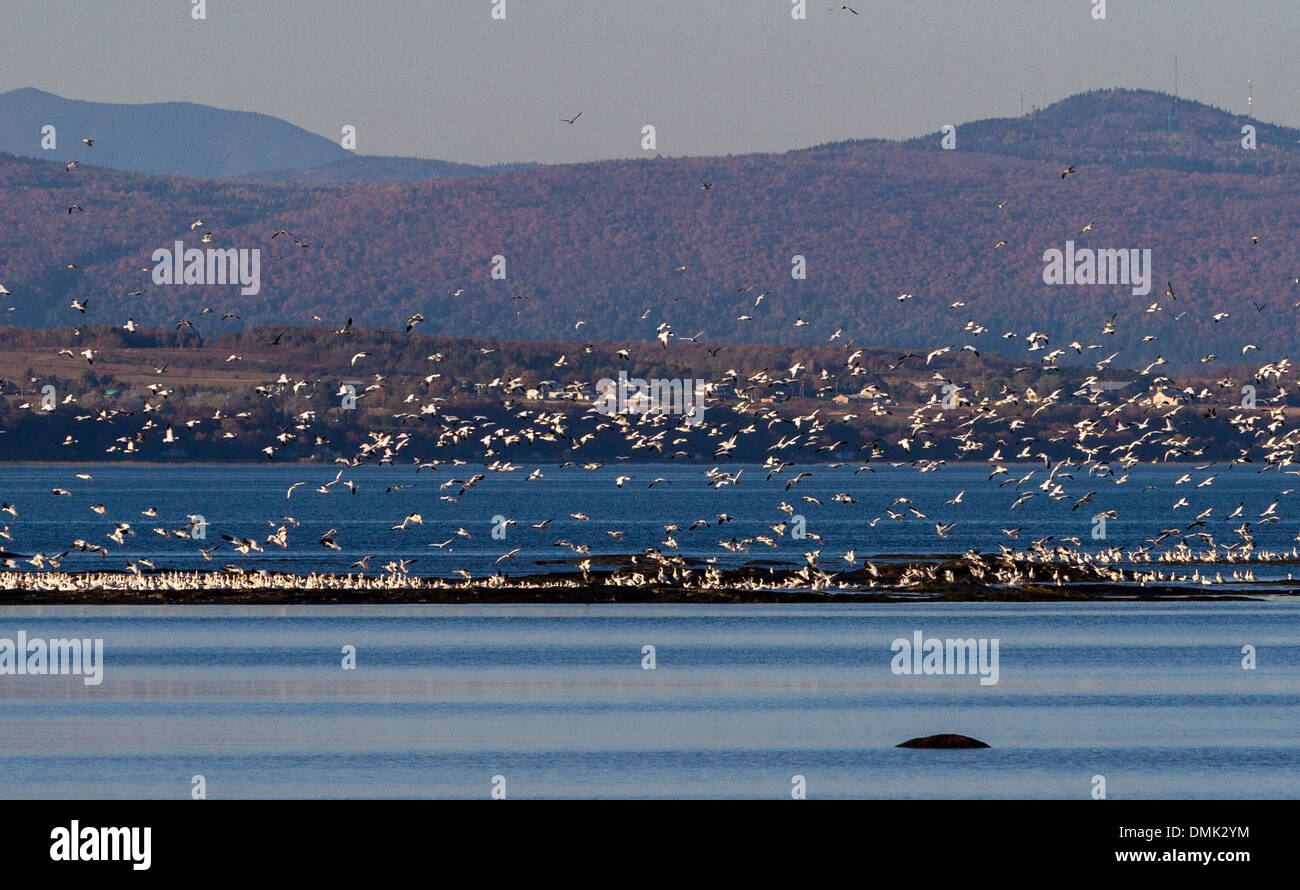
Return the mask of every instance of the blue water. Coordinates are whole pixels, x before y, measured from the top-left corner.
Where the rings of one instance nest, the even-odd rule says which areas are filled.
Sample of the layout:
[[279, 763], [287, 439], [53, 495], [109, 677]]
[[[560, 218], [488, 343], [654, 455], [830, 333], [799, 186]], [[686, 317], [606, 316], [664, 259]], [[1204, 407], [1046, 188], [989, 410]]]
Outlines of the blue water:
[[[1021, 605], [302, 607], [11, 607], [0, 609], [0, 636], [103, 638], [104, 681], [89, 687], [76, 677], [0, 676], [0, 795], [7, 797], [188, 797], [193, 775], [203, 775], [209, 797], [488, 797], [494, 776], [504, 776], [508, 797], [789, 798], [792, 776], [803, 775], [810, 798], [1087, 798], [1100, 774], [1111, 798], [1300, 798], [1300, 603], [1280, 600], [1230, 603]], [[897, 676], [890, 670], [890, 642], [919, 630], [927, 636], [999, 639], [999, 683], [982, 687], [975, 676]], [[930, 751], [893, 748], [908, 738], [942, 732], [966, 733], [993, 745], [985, 751]], [[1240, 649], [1255, 645], [1259, 667], [1244, 671]], [[357, 669], [340, 667], [344, 645], [357, 647]], [[641, 668], [645, 645], [655, 646], [656, 669]]]
[[[761, 466], [723, 466], [733, 474], [742, 469], [739, 485], [712, 488], [702, 466], [610, 464], [594, 471], [543, 465], [541, 479], [527, 480], [532, 467], [501, 474], [473, 465], [418, 471], [412, 465], [344, 469], [357, 492], [336, 484], [325, 495], [315, 490], [337, 476], [335, 466], [38, 466], [0, 465], [0, 499], [18, 507], [18, 518], [0, 513], [13, 541], [0, 540], [0, 549], [22, 554], [63, 552], [77, 538], [108, 548], [108, 557], [72, 552], [61, 562], [64, 570], [123, 570], [129, 560], [150, 559], [161, 569], [219, 568], [225, 564], [285, 571], [349, 571], [354, 561], [371, 554], [369, 574], [379, 574], [390, 559], [415, 559], [411, 573], [446, 577], [462, 567], [479, 576], [499, 569], [514, 575], [572, 567], [545, 564], [576, 556], [557, 540], [588, 546], [592, 554], [636, 554], [652, 546], [667, 552], [665, 526], [678, 525], [672, 536], [683, 556], [718, 559], [723, 566], [757, 559], [803, 565], [803, 552], [821, 547], [823, 564], [843, 568], [837, 557], [852, 547], [859, 554], [996, 552], [999, 543], [1019, 547], [1046, 536], [1079, 538], [1084, 549], [1137, 547], [1169, 528], [1186, 528], [1203, 509], [1214, 508], [1203, 530], [1222, 542], [1237, 541], [1234, 530], [1249, 521], [1259, 549], [1290, 550], [1300, 529], [1300, 482], [1293, 473], [1259, 472], [1252, 464], [1198, 470], [1192, 465], [1136, 466], [1123, 486], [1076, 470], [1076, 479], [1056, 477], [1068, 497], [1053, 501], [1036, 487], [1048, 474], [1040, 464], [1009, 464], [1010, 474], [990, 480], [987, 465], [953, 465], [928, 473], [885, 465], [855, 475], [856, 465], [791, 467], [768, 482]], [[290, 516], [287, 550], [264, 542], [265, 552], [240, 555], [219, 536], [264, 539], [286, 520]], [[204, 542], [161, 536], [154, 529], [179, 530], [193, 513], [208, 520]], [[770, 526], [791, 519], [791, 513], [805, 518], [807, 530], [824, 542], [776, 534]], [[771, 537], [777, 547], [754, 543], [747, 554], [730, 553], [718, 543], [758, 535]], [[136, 533], [119, 546], [105, 537], [118, 522], [129, 522]], [[441, 484], [485, 472], [486, 478], [464, 493]], [[1093, 515], [1114, 509], [1101, 541], [1092, 539]], [[1287, 578], [1288, 566], [1255, 569], [1257, 578]], [[495, 517], [514, 520], [500, 540], [491, 537]], [[336, 528], [339, 553], [319, 545], [320, 536]], [[1259, 524], [1260, 514], [1276, 499], [1278, 522]], [[1022, 487], [998, 484], [1036, 469], [1036, 475]], [[393, 531], [410, 513], [420, 513], [424, 523]], [[784, 485], [799, 472], [813, 473], [787, 492]], [[933, 528], [939, 522], [956, 524], [944, 539]], [[1037, 494], [1012, 511], [1011, 504], [1025, 491]], [[906, 497], [926, 518], [916, 518], [898, 498]], [[206, 562], [198, 547], [220, 546]], [[833, 502], [836, 493], [847, 493], [856, 503]], [[1072, 508], [1087, 492], [1096, 492], [1090, 503]], [[1006, 528], [1023, 528], [1017, 540], [1002, 533]], [[614, 483], [620, 474], [634, 477], [620, 489]], [[496, 561], [515, 547], [521, 550], [510, 561]], [[286, 499], [286, 489], [298, 481], [307, 482]], [[1212, 485], [1197, 489], [1196, 484], [1217, 473]], [[736, 518], [719, 527], [719, 512]], [[51, 494], [55, 487], [71, 491], [68, 497]], [[104, 505], [105, 517], [91, 511], [93, 505]], [[964, 489], [961, 503], [945, 504]], [[903, 521], [886, 516], [890, 505]], [[1243, 503], [1241, 517], [1226, 520]], [[711, 525], [689, 530], [701, 518]], [[428, 546], [451, 540], [446, 550]], [[140, 514], [156, 508], [157, 520]], [[552, 519], [544, 530], [530, 525]], [[1190, 505], [1171, 508], [1183, 496]], [[605, 532], [624, 532], [618, 542]], [[1186, 473], [1192, 481], [1174, 485]]]

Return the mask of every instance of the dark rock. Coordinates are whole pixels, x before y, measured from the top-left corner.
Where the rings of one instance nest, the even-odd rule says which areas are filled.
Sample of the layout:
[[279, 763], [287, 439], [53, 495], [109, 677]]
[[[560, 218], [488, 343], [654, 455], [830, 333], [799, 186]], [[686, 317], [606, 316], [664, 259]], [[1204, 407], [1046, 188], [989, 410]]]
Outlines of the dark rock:
[[990, 748], [988, 744], [967, 736], [956, 734], [938, 734], [929, 736], [914, 738], [899, 744], [895, 747], [910, 748], [943, 749], [974, 748]]

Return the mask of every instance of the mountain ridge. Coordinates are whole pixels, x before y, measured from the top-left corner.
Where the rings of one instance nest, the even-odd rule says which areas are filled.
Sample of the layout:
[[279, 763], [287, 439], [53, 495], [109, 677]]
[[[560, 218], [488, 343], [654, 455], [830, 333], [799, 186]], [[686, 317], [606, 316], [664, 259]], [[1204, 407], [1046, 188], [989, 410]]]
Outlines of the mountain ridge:
[[[1023, 123], [958, 125], [958, 149], [943, 152], [937, 138], [904, 143], [874, 140], [822, 144], [779, 154], [621, 160], [521, 168], [491, 176], [357, 184], [268, 184], [182, 180], [0, 158], [0, 182], [14, 198], [0, 210], [0, 281], [14, 291], [9, 323], [37, 326], [134, 321], [170, 325], [211, 305], [237, 312], [248, 324], [309, 323], [312, 316], [390, 328], [421, 312], [431, 333], [513, 339], [653, 338], [660, 323], [681, 335], [741, 343], [819, 343], [841, 328], [843, 340], [874, 346], [960, 345], [1037, 360], [1024, 341], [1033, 330], [1051, 332], [1053, 347], [1076, 340], [1105, 353], [1070, 353], [1063, 361], [1099, 360], [1118, 347], [1131, 367], [1154, 361], [1193, 363], [1215, 350], [1224, 362], [1249, 343], [1293, 353], [1300, 344], [1294, 304], [1300, 297], [1300, 258], [1290, 237], [1300, 220], [1292, 166], [1300, 157], [1290, 129], [1260, 130], [1260, 147], [1235, 163], [1228, 153], [1239, 118], [1201, 106], [1174, 116], [1189, 126], [1158, 139], [1158, 117], [1169, 96], [1135, 91], [1098, 91], [1036, 114], [1057, 124], [1031, 157], [971, 150], [983, 141], [1021, 152]], [[152, 286], [148, 273], [151, 252], [180, 238], [193, 247], [203, 230], [213, 230], [213, 245], [263, 249], [262, 291], [252, 298], [213, 288]], [[1152, 294], [1136, 297], [1125, 287], [1044, 285], [1044, 253], [1069, 241], [1088, 248], [1153, 249]], [[1180, 151], [1196, 164], [1226, 154], [1225, 169], [1176, 169]], [[270, 235], [287, 228], [311, 247], [286, 249]], [[506, 256], [508, 278], [490, 278], [492, 257]], [[807, 258], [807, 279], [790, 278], [795, 254]], [[1099, 334], [1111, 314], [1119, 316], [1116, 335]], [[68, 303], [91, 298], [84, 320]], [[87, 214], [66, 214], [71, 203], [82, 203]], [[1160, 300], [1171, 282], [1179, 299]]]
[[[206, 179], [246, 179], [263, 182], [335, 182], [485, 175], [524, 165], [519, 164], [488, 167], [430, 159], [359, 155], [324, 137], [277, 117], [259, 112], [225, 109], [194, 102], [108, 103], [69, 99], [30, 86], [0, 93], [0, 152], [66, 163], [72, 161], [123, 171]], [[56, 147], [43, 148], [43, 126], [55, 125]], [[81, 142], [88, 138], [97, 143], [92, 149]]]

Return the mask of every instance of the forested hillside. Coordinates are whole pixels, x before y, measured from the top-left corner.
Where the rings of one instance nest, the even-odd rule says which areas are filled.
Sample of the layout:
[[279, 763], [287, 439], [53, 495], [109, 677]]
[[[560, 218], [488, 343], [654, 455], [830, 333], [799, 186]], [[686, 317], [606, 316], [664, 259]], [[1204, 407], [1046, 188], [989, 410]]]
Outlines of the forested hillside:
[[[1300, 158], [1297, 132], [1259, 125], [1257, 150], [1242, 150], [1240, 117], [1154, 93], [1111, 91], [1080, 95], [1024, 119], [958, 125], [958, 150], [942, 151], [938, 135], [922, 141], [840, 143], [777, 155], [629, 160], [523, 169], [492, 176], [351, 185], [270, 185], [171, 179], [0, 156], [0, 283], [6, 286], [4, 322], [30, 326], [143, 323], [172, 327], [208, 307], [248, 325], [335, 323], [398, 327], [418, 311], [432, 333], [524, 339], [653, 339], [665, 324], [677, 338], [704, 332], [701, 341], [823, 343], [839, 329], [844, 342], [899, 348], [954, 346], [1025, 358], [1029, 333], [1047, 332], [1052, 348], [1075, 341], [1104, 348], [1102, 356], [1067, 354], [1060, 361], [1095, 361], [1118, 348], [1130, 368], [1162, 358], [1175, 364], [1238, 359], [1248, 343], [1273, 357], [1297, 351], [1300, 262], [1293, 238], [1300, 219], [1300, 192], [1290, 172]], [[261, 249], [260, 292], [246, 297], [232, 286], [158, 286], [152, 282], [153, 252], [181, 239], [190, 247]], [[1149, 295], [1133, 295], [1131, 286], [1044, 286], [1044, 252], [1069, 240], [1081, 248], [1151, 249], [1154, 272]], [[806, 260], [806, 279], [791, 277], [796, 255]], [[494, 256], [504, 257], [504, 280], [491, 277]], [[1100, 333], [1113, 314], [1115, 334]]]

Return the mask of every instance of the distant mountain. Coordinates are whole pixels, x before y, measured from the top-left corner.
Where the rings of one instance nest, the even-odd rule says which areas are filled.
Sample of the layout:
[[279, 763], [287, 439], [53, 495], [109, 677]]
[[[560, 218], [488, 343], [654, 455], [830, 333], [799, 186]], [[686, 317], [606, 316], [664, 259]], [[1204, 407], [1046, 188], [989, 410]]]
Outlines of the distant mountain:
[[257, 173], [244, 177], [253, 181], [275, 183], [300, 183], [335, 184], [369, 182], [411, 181], [435, 178], [459, 178], [489, 175], [537, 166], [529, 163], [500, 164], [488, 166], [481, 166], [445, 161], [415, 158], [353, 155], [349, 153], [348, 157], [313, 167]]
[[[1240, 149], [1241, 117], [1149, 92], [1105, 91], [1077, 96], [1023, 119], [960, 124], [957, 151], [940, 151], [937, 136], [905, 143], [869, 141], [830, 144], [782, 154], [616, 161], [520, 169], [495, 176], [361, 184], [262, 184], [169, 179], [0, 156], [0, 281], [14, 293], [0, 304], [0, 321], [33, 326], [136, 323], [170, 325], [188, 317], [202, 330], [354, 318], [357, 325], [398, 326], [418, 311], [429, 333], [521, 339], [653, 339], [658, 324], [705, 341], [816, 344], [840, 330], [840, 342], [909, 349], [967, 345], [1033, 362], [1052, 348], [1068, 349], [1062, 362], [1098, 361], [1121, 349], [1113, 365], [1142, 368], [1151, 362], [1238, 361], [1247, 343], [1260, 346], [1250, 358], [1300, 354], [1300, 249], [1300, 186], [1291, 172], [1300, 161], [1300, 132], [1256, 123], [1259, 148]], [[152, 252], [182, 239], [192, 247], [210, 230], [213, 247], [261, 248], [261, 290], [247, 297], [228, 286], [158, 286], [151, 282]], [[1086, 248], [1150, 249], [1154, 268], [1150, 294], [1134, 294], [1130, 286], [1044, 285], [1044, 251]], [[1033, 330], [1051, 333], [1049, 349], [1029, 351], [1027, 338]], [[493, 256], [505, 257], [506, 279], [490, 277]], [[807, 278], [791, 278], [795, 254], [806, 259]], [[73, 298], [92, 300], [85, 316], [68, 306]], [[289, 229], [307, 247], [271, 235]], [[1116, 334], [1101, 333], [1114, 314]], [[242, 318], [215, 323], [227, 311]]]
[[[1300, 172], [1296, 130], [1262, 122], [1204, 104], [1150, 91], [1112, 89], [1081, 93], [1019, 118], [982, 120], [961, 125], [957, 133], [957, 150], [1044, 161], [1067, 161], [1074, 164], [1102, 164], [1118, 169], [1158, 168], [1188, 172], [1220, 172], [1262, 175], [1288, 175]], [[906, 147], [934, 151], [942, 150], [939, 132], [905, 142]], [[1258, 150], [1242, 150], [1243, 126], [1254, 126]]]
[[[115, 104], [70, 100], [29, 87], [0, 94], [0, 151], [61, 162], [71, 161], [133, 172], [206, 178], [236, 177], [288, 166], [313, 167], [349, 156], [340, 145], [281, 120], [263, 114], [221, 110], [193, 103]], [[41, 148], [42, 128], [47, 124], [56, 127], [57, 148], [47, 151]], [[80, 140], [92, 138], [96, 145], [89, 149]]]
[[[509, 169], [513, 166], [485, 168], [436, 160], [358, 156], [328, 139], [266, 114], [218, 109], [194, 103], [114, 104], [70, 100], [31, 87], [0, 93], [0, 152], [65, 163], [69, 161], [124, 171], [203, 178], [249, 178], [267, 182], [359, 182], [482, 175]], [[43, 149], [44, 128], [49, 124], [55, 128], [55, 149]], [[93, 139], [94, 147], [83, 145], [82, 139]]]

